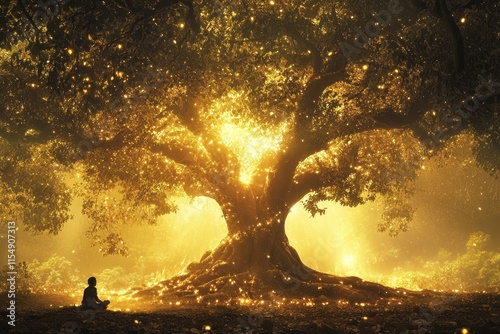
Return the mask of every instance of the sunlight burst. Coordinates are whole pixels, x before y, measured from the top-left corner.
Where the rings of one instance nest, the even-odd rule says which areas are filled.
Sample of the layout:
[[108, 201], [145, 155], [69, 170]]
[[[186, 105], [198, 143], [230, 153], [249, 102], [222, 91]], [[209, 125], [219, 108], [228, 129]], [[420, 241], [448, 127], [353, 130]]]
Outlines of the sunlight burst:
[[275, 129], [270, 127], [265, 129], [247, 123], [244, 125], [237, 125], [233, 123], [224, 123], [221, 128], [221, 135], [222, 139], [233, 151], [238, 157], [241, 166], [240, 171], [239, 180], [244, 184], [249, 185], [252, 181], [259, 164], [268, 155], [278, 151], [287, 125], [282, 125]]

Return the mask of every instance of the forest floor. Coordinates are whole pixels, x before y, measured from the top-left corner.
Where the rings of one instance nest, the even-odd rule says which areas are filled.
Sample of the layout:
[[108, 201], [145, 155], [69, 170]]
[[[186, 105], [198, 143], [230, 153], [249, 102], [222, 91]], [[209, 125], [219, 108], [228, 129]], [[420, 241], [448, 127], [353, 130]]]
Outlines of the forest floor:
[[385, 298], [371, 303], [349, 303], [345, 301], [322, 298], [311, 300], [289, 300], [253, 302], [244, 299], [234, 300], [224, 305], [180, 304], [144, 311], [139, 304], [130, 304], [130, 310], [124, 311], [112, 309], [100, 312], [89, 311], [81, 312], [74, 306], [56, 306], [64, 302], [61, 298], [54, 296], [39, 296], [33, 295], [16, 299], [16, 313], [15, 328], [7, 324], [8, 319], [3, 311], [0, 333], [102, 333], [178, 333], [182, 334], [221, 333], [287, 333], [291, 334], [322, 333], [474, 333], [482, 334], [500, 333], [500, 293], [476, 293], [436, 294], [432, 293], [418, 297]]

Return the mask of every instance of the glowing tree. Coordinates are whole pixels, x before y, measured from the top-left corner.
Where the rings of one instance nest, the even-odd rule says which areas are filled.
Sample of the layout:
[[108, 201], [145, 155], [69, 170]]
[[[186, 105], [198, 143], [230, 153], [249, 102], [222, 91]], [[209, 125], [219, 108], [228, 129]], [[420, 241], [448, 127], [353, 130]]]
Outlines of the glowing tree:
[[498, 66], [499, 38], [497, 28], [499, 5], [484, 1], [411, 1], [213, 1], [160, 1], [125, 0], [121, 1], [53, 1], [45, 5], [19, 1], [2, 7], [1, 64], [0, 166], [1, 176], [2, 219], [19, 219], [31, 230], [57, 232], [69, 217], [69, 206], [75, 193], [83, 198], [83, 211], [93, 222], [89, 235], [107, 253], [127, 252], [118, 230], [121, 223], [155, 222], [158, 217], [176, 210], [174, 198], [181, 195], [210, 197], [218, 203], [227, 223], [228, 235], [219, 246], [190, 267], [184, 281], [198, 287], [218, 277], [248, 272], [303, 281], [340, 281], [305, 267], [285, 236], [285, 223], [291, 208], [301, 201], [312, 215], [324, 213], [320, 201], [335, 201], [352, 207], [380, 197], [387, 203], [381, 230], [394, 234], [406, 229], [414, 211], [406, 201], [412, 190], [408, 182], [415, 178], [424, 160], [465, 130], [476, 134], [478, 161], [494, 174], [498, 165]]

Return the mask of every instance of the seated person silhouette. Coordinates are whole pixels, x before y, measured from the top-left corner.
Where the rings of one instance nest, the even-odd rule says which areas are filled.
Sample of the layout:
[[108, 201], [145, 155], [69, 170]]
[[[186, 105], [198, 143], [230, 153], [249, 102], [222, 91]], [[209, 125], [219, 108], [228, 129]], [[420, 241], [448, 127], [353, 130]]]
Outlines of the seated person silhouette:
[[102, 301], [98, 298], [97, 293], [96, 285], [97, 281], [95, 277], [90, 277], [88, 280], [89, 287], [85, 288], [83, 297], [82, 301], [82, 305], [81, 310], [89, 310], [91, 309], [96, 310], [105, 310], [111, 301], [108, 300]]

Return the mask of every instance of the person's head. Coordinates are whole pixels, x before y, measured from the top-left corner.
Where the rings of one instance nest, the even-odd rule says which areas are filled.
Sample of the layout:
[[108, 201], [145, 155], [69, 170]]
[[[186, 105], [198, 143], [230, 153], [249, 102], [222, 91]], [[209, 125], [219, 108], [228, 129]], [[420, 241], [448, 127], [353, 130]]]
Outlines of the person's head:
[[96, 286], [96, 284], [97, 282], [95, 277], [90, 277], [89, 279], [88, 277], [88, 282], [89, 286]]

